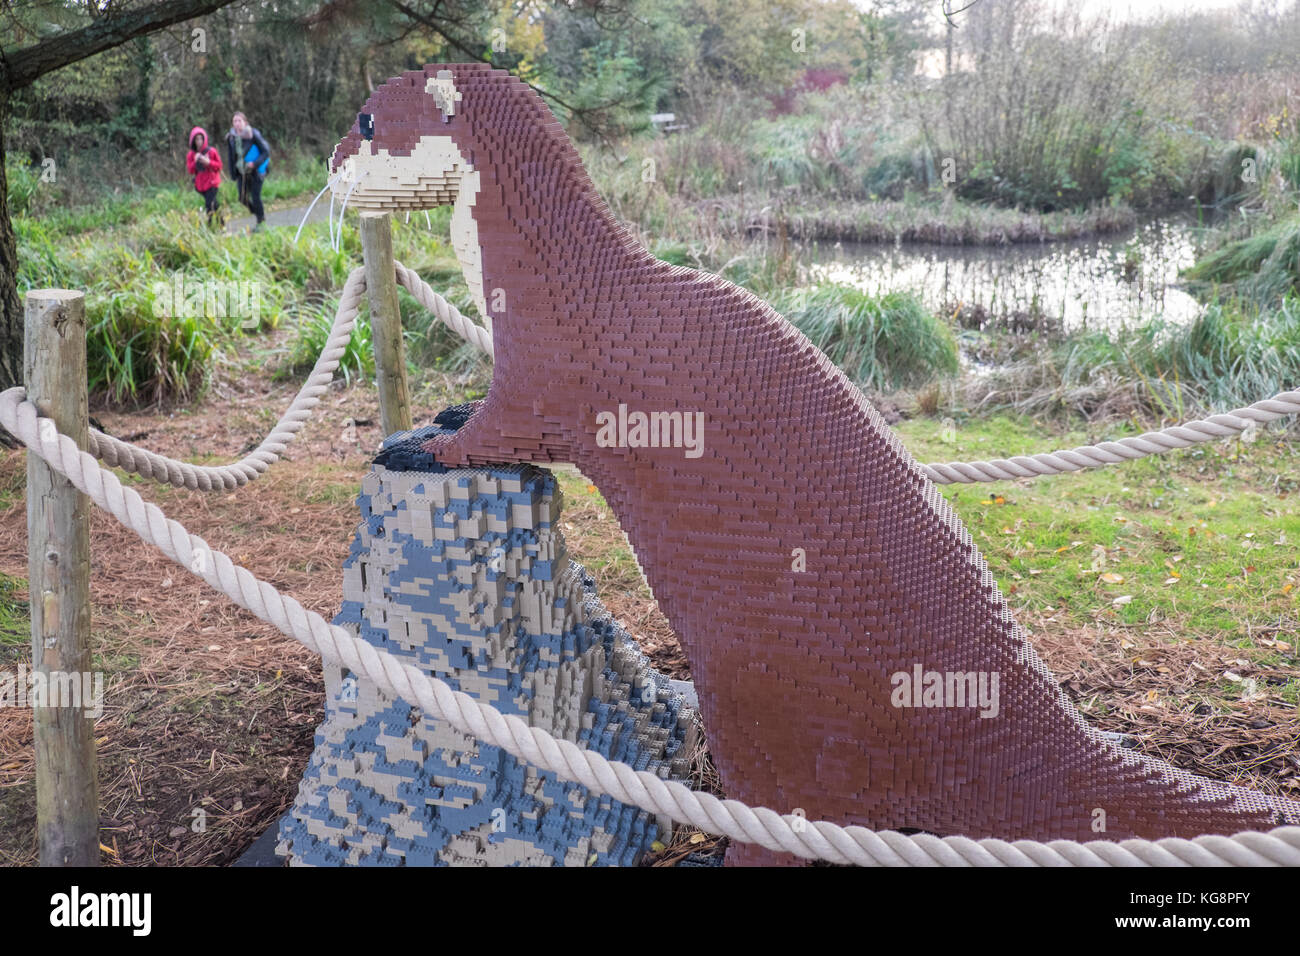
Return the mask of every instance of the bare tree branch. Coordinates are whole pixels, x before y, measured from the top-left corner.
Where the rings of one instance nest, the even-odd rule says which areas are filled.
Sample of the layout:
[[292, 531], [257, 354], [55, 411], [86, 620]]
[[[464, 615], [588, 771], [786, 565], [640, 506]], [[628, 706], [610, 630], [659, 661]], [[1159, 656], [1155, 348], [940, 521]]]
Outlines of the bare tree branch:
[[162, 0], [160, 2], [119, 12], [112, 5], [105, 8], [109, 12], [83, 28], [49, 38], [16, 50], [0, 51], [0, 91], [11, 92], [29, 85], [43, 75], [116, 46], [134, 37], [150, 33], [174, 24], [208, 14], [229, 4], [235, 0]]

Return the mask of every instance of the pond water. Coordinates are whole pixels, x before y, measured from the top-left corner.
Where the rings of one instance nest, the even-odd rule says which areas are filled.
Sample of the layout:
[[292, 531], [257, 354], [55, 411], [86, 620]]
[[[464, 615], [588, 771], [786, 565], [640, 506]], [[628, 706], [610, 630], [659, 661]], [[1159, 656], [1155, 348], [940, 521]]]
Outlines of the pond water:
[[1086, 328], [1113, 328], [1138, 324], [1159, 315], [1177, 324], [1190, 321], [1202, 308], [1195, 298], [1176, 286], [1179, 271], [1196, 261], [1195, 225], [1177, 220], [1152, 220], [1125, 234], [1060, 242], [990, 246], [947, 246], [923, 244], [822, 244], [810, 250], [812, 280], [849, 283], [875, 295], [893, 291], [917, 291], [931, 309], [950, 313], [960, 307], [964, 316], [985, 314], [993, 320], [1010, 320], [1017, 325], [1043, 319], [1069, 332]]

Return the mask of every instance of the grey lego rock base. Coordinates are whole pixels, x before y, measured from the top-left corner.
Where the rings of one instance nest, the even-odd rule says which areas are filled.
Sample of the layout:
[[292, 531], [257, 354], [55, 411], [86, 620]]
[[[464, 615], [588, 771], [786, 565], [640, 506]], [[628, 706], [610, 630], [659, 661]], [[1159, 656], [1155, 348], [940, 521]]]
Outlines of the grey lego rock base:
[[[344, 568], [343, 605], [335, 623], [485, 702], [564, 738], [665, 778], [685, 779], [698, 732], [697, 716], [602, 607], [585, 572], [568, 558], [558, 522], [562, 499], [553, 474], [532, 466], [447, 470], [409, 451], [442, 428], [394, 434], [361, 485], [361, 522]], [[485, 746], [326, 660], [326, 714], [293, 808], [281, 821], [277, 852], [296, 865], [635, 865], [667, 826], [648, 814], [526, 765], [497, 747]]]

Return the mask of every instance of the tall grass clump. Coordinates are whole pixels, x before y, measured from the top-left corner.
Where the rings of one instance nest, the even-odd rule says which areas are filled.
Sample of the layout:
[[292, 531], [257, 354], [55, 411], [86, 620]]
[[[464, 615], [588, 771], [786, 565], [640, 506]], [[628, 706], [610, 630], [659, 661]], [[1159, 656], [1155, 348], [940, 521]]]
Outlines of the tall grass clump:
[[[282, 377], [297, 374], [313, 367], [328, 341], [337, 309], [337, 300], [321, 296], [303, 306], [300, 310], [295, 336], [291, 345], [288, 363], [279, 371]], [[368, 314], [358, 314], [335, 373], [349, 383], [355, 378], [372, 378], [375, 370], [371, 327]]]
[[207, 317], [174, 316], [163, 318], [153, 314], [151, 297], [136, 289], [117, 289], [87, 299], [87, 335], [88, 386], [92, 394], [103, 394], [118, 404], [188, 398], [197, 393], [205, 383], [220, 334]]
[[920, 299], [911, 293], [895, 292], [876, 297], [850, 285], [829, 283], [775, 304], [777, 308], [844, 372], [859, 385], [881, 391], [922, 386], [940, 376], [954, 374], [958, 368], [958, 352], [954, 333], [941, 319], [925, 308]]
[[1057, 356], [1061, 384], [1068, 388], [1140, 381], [1150, 406], [1170, 416], [1196, 412], [1222, 411], [1247, 405], [1294, 387], [1300, 379], [1300, 299], [1287, 296], [1276, 309], [1259, 310], [1236, 301], [1211, 302], [1191, 324], [1176, 325], [1156, 319], [1117, 333], [1094, 332], [1064, 341]]
[[1248, 237], [1227, 243], [1202, 258], [1182, 274], [1201, 290], [1217, 288], [1222, 295], [1235, 295], [1265, 307], [1274, 305], [1289, 295], [1300, 294], [1300, 217], [1291, 217]]
[[[18, 288], [59, 287], [83, 290], [87, 295], [89, 385], [94, 392], [117, 404], [166, 403], [194, 398], [205, 386], [219, 355], [240, 350], [247, 335], [301, 319], [302, 339], [323, 342], [334, 312], [322, 317], [322, 298], [337, 293], [361, 255], [354, 228], [345, 228], [340, 250], [331, 249], [323, 227], [309, 227], [295, 245], [293, 229], [273, 228], [250, 235], [228, 235], [207, 225], [200, 210], [167, 210], [153, 216], [70, 236], [42, 218], [15, 218], [19, 249]], [[396, 230], [398, 253], [415, 262], [428, 239], [405, 227]], [[355, 353], [365, 354], [369, 347], [365, 328], [356, 333]], [[370, 373], [364, 358], [344, 371]]]

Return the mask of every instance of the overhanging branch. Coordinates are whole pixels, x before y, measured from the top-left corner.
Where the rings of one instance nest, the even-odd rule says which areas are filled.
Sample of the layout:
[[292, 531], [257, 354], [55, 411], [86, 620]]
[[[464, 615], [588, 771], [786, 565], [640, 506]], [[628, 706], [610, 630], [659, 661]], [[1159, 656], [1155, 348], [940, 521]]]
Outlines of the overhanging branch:
[[0, 57], [0, 90], [13, 91], [29, 85], [43, 75], [116, 46], [134, 37], [154, 32], [177, 23], [205, 15], [230, 4], [235, 0], [162, 0], [147, 6], [109, 14], [82, 28], [15, 50], [6, 50]]

